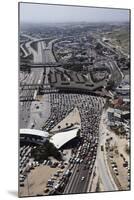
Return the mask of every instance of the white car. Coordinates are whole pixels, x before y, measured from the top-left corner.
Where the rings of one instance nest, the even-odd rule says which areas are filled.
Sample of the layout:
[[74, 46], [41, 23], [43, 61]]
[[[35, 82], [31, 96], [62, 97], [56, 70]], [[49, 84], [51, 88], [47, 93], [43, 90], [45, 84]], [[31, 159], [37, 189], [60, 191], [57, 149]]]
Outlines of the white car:
[[81, 181], [84, 181], [85, 177], [83, 176], [81, 179]]

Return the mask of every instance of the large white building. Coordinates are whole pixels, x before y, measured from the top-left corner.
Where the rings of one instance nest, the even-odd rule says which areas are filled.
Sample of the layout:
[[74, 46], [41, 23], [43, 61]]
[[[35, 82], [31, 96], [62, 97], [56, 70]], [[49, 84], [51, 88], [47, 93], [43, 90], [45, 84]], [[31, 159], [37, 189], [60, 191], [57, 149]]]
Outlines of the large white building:
[[75, 128], [73, 129], [72, 129], [62, 132], [57, 133], [50, 138], [50, 142], [54, 144], [54, 146], [58, 149], [60, 148], [65, 144], [76, 137], [77, 137], [77, 135], [79, 128]]

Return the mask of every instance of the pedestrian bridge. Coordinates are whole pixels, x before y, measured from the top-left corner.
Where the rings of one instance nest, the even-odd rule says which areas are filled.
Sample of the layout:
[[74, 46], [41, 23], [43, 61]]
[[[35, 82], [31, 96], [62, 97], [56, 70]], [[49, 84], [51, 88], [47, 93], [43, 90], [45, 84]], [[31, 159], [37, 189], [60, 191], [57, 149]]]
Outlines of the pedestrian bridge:
[[26, 142], [31, 143], [40, 144], [44, 143], [49, 136], [49, 133], [44, 131], [33, 129], [20, 129], [20, 142]]

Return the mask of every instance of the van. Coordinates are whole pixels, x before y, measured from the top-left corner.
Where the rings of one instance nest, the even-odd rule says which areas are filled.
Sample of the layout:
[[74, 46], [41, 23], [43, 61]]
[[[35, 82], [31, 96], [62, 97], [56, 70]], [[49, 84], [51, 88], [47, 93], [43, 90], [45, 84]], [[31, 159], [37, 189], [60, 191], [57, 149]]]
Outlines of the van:
[[85, 179], [84, 175], [81, 179], [81, 181], [84, 181]]

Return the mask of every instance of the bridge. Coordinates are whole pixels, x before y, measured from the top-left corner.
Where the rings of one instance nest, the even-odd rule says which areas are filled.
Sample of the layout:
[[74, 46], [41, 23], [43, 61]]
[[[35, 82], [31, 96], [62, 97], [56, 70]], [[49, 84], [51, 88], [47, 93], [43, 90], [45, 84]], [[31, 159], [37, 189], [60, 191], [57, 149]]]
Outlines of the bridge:
[[49, 86], [51, 84], [41, 83], [34, 83], [36, 84], [32, 83], [24, 84], [26, 83], [20, 83], [20, 87], [28, 87], [26, 88], [33, 87], [35, 90], [35, 87], [44, 86], [42, 85], [46, 86]]
[[67, 62], [69, 63], [61, 62], [56, 62], [42, 63], [44, 64], [40, 63], [35, 63], [37, 64], [33, 63], [26, 63], [22, 62], [24, 63], [20, 63], [20, 68], [43, 68], [52, 67], [56, 67], [67, 66], [65, 67], [70, 66], [76, 65], [80, 66], [85, 65], [89, 65], [89, 62]]

